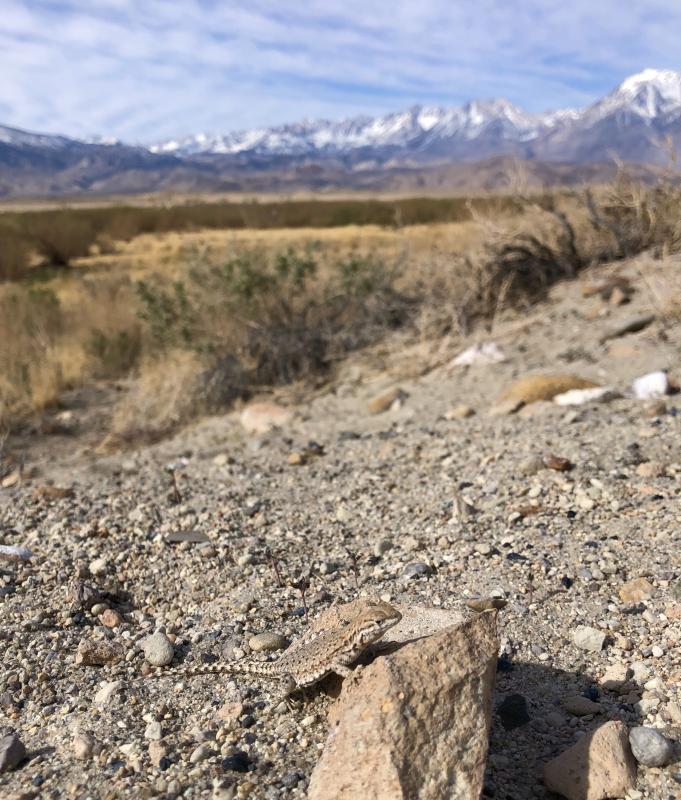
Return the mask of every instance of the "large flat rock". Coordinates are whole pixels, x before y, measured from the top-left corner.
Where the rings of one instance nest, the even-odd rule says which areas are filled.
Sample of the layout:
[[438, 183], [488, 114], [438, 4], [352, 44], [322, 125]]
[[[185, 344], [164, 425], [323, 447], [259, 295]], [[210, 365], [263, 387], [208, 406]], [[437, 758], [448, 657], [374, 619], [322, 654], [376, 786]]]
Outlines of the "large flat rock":
[[346, 681], [341, 696], [330, 712], [330, 734], [320, 760], [313, 773], [309, 791], [309, 800], [338, 800], [368, 797], [384, 800], [399, 798], [472, 800], [480, 797], [487, 751], [498, 646], [496, 611], [488, 611], [463, 621], [454, 611], [400, 607], [404, 620], [388, 633], [386, 647], [389, 651], [364, 668], [359, 679]]

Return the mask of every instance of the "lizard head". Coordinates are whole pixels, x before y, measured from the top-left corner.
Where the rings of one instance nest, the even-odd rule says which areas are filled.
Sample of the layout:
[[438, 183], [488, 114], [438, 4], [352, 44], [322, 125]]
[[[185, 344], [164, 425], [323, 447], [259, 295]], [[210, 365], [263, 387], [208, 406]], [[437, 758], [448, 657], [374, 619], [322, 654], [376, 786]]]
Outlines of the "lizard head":
[[380, 639], [386, 632], [400, 621], [402, 616], [399, 611], [387, 603], [380, 601], [373, 601], [363, 608], [351, 624], [353, 629], [355, 641], [362, 645], [367, 645]]

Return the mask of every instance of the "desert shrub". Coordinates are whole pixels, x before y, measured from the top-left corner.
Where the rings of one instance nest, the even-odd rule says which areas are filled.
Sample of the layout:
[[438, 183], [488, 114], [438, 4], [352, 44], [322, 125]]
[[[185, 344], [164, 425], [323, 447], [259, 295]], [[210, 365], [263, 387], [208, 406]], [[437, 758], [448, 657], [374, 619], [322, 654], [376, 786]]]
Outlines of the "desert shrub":
[[0, 405], [6, 419], [14, 415], [27, 413], [37, 407], [44, 407], [55, 400], [59, 381], [59, 367], [51, 357], [55, 342], [63, 330], [63, 316], [57, 296], [48, 288], [28, 289], [18, 288], [0, 294]]
[[1, 226], [0, 231], [0, 281], [14, 281], [20, 279], [26, 272], [30, 258], [30, 245], [27, 239], [15, 229], [9, 226]]
[[108, 378], [119, 377], [128, 373], [137, 364], [141, 351], [141, 332], [137, 326], [129, 330], [120, 330], [110, 334], [98, 329], [93, 329], [87, 347], [88, 353], [95, 359], [96, 365], [94, 372], [96, 376]]
[[122, 443], [142, 440], [153, 441], [160, 439], [179, 426], [187, 423], [204, 413], [210, 408], [206, 388], [210, 380], [205, 362], [197, 353], [181, 350], [174, 350], [167, 353], [162, 360], [152, 359], [145, 363], [136, 382], [116, 408], [112, 422], [112, 432]]
[[456, 278], [448, 282], [458, 287], [454, 301], [456, 307], [453, 314], [445, 315], [449, 320], [456, 319], [460, 329], [467, 333], [477, 321], [489, 325], [503, 309], [520, 309], [537, 300], [557, 281], [574, 278], [584, 268], [599, 263], [627, 258], [648, 250], [656, 256], [681, 249], [681, 186], [665, 181], [651, 188], [630, 181], [624, 173], [610, 186], [597, 191], [587, 190], [578, 193], [548, 194], [536, 199], [521, 198], [525, 209], [520, 217], [498, 223], [480, 217], [487, 230], [483, 245], [475, 251], [453, 259], [450, 267]]
[[174, 347], [197, 347], [198, 336], [196, 331], [197, 313], [193, 303], [189, 300], [184, 282], [176, 280], [169, 289], [159, 285], [153, 285], [146, 281], [137, 281], [137, 294], [142, 306], [138, 316], [148, 324], [152, 341], [159, 349], [168, 349]]
[[599, 256], [603, 260], [615, 260], [629, 257], [652, 248], [657, 256], [667, 252], [674, 252], [681, 249], [681, 186], [665, 180], [650, 188], [630, 180], [623, 173], [612, 186], [608, 187], [598, 195], [588, 189], [584, 194], [585, 203], [589, 211], [589, 219], [595, 229], [606, 236], [606, 242]]
[[34, 215], [30, 225], [26, 225], [26, 231], [38, 252], [42, 255], [49, 266], [68, 267], [73, 259], [87, 255], [91, 245], [96, 237], [96, 231], [91, 220], [86, 217], [65, 212], [56, 214], [48, 212]]
[[144, 282], [137, 286], [141, 307], [140, 316], [147, 324], [152, 349], [168, 352], [174, 349], [190, 350], [211, 361], [216, 384], [222, 387], [213, 394], [218, 404], [247, 394], [258, 386], [289, 382], [299, 377], [325, 370], [334, 359], [371, 341], [407, 317], [410, 301], [396, 290], [397, 270], [388, 267], [378, 259], [354, 257], [336, 262], [322, 272], [311, 251], [300, 252], [290, 249], [271, 255], [256, 251], [242, 253], [221, 263], [210, 264], [198, 254], [185, 279], [166, 286]]

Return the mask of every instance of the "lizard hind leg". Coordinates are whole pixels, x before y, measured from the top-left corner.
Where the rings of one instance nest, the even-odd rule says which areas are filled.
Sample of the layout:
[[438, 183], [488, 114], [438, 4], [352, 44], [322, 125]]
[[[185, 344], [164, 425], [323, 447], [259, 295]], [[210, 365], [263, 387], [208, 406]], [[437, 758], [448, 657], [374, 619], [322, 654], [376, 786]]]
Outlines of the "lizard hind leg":
[[295, 704], [293, 697], [294, 694], [299, 688], [291, 675], [285, 675], [280, 682], [280, 697], [286, 704], [289, 710], [290, 711], [294, 710]]

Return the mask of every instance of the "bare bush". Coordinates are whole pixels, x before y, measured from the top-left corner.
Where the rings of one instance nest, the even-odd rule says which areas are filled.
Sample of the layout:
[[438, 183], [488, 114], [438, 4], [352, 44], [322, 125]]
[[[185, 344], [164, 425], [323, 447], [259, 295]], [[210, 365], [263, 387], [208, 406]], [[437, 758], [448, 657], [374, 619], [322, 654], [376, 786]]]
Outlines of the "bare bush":
[[195, 352], [175, 350], [166, 354], [162, 360], [153, 359], [142, 365], [139, 376], [132, 389], [116, 408], [112, 423], [112, 433], [124, 442], [158, 440], [173, 430], [204, 414], [210, 407], [207, 400], [206, 385], [209, 380], [208, 369], [204, 359]]

